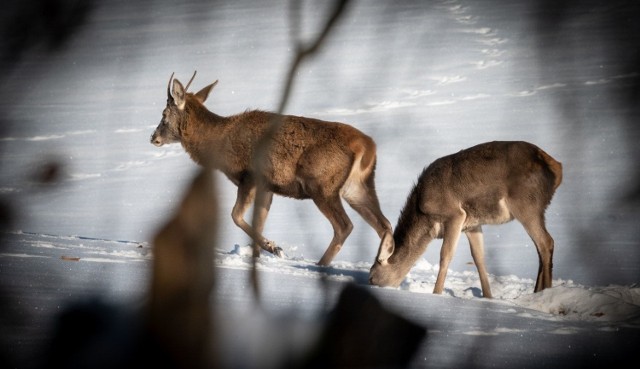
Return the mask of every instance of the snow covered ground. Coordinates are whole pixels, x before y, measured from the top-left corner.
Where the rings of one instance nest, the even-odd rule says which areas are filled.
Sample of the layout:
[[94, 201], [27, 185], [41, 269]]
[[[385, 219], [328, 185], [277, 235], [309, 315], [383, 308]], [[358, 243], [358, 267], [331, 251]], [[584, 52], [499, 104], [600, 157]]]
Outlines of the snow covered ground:
[[[555, 239], [554, 288], [532, 295], [538, 260], [534, 247], [519, 223], [485, 228], [486, 257], [495, 300], [479, 299], [479, 285], [466, 240], [462, 240], [446, 280], [444, 296], [432, 296], [440, 242], [435, 240], [399, 289], [369, 288], [388, 306], [428, 327], [430, 333], [413, 366], [450, 367], [551, 367], [610, 363], [635, 353], [631, 343], [638, 338], [640, 261], [637, 203], [625, 197], [636, 183], [638, 148], [637, 110], [624, 103], [626, 95], [638, 82], [640, 71], [627, 66], [638, 33], [624, 32], [624, 9], [595, 0], [570, 10], [560, 29], [541, 27], [535, 16], [550, 11], [533, 2], [441, 0], [432, 2], [354, 2], [318, 56], [302, 67], [287, 112], [350, 123], [373, 137], [378, 144], [377, 187], [383, 211], [393, 224], [418, 173], [434, 159], [480, 142], [494, 140], [526, 140], [537, 144], [564, 164], [564, 179], [547, 213], [548, 229]], [[184, 82], [198, 69], [194, 89], [220, 79], [206, 106], [226, 116], [249, 108], [274, 109], [279, 99], [282, 80], [292, 54], [287, 2], [269, 1], [214, 4], [194, 0], [176, 4], [152, 0], [99, 2], [83, 27], [62, 50], [51, 53], [36, 47], [2, 77], [0, 108], [4, 111], [0, 141], [0, 196], [14, 206], [18, 218], [0, 248], [1, 287], [11, 303], [9, 309], [24, 319], [2, 334], [11, 349], [24, 354], [43, 338], [47, 322], [70, 300], [97, 294], [117, 301], [143, 297], [152, 256], [149, 239], [174, 208], [196, 168], [179, 145], [155, 148], [148, 139], [161, 117], [167, 81], [172, 71]], [[306, 327], [336, 298], [323, 292], [326, 279], [336, 289], [351, 281], [364, 286], [380, 240], [354, 212], [348, 210], [356, 228], [330, 269], [314, 266], [331, 238], [331, 227], [312, 203], [275, 198], [264, 233], [286, 250], [288, 259], [262, 258], [260, 265], [265, 283], [264, 300], [272, 314], [300, 317]], [[219, 301], [242, 313], [253, 306], [247, 279], [247, 238], [229, 219], [235, 196], [235, 187], [219, 175], [221, 226], [218, 248]], [[303, 37], [311, 38], [327, 10], [319, 1], [303, 5]], [[60, 165], [60, 183], [42, 186], [32, 179], [49, 160]], [[554, 39], [560, 47], [543, 46]]]
[[[640, 287], [617, 286], [597, 287], [582, 286], [570, 280], [554, 280], [554, 287], [537, 294], [532, 293], [536, 281], [512, 275], [506, 276], [493, 276], [490, 280], [495, 303], [535, 310], [547, 315], [538, 315], [547, 319], [570, 321], [607, 322], [640, 324]], [[371, 263], [367, 261], [355, 262], [336, 261], [330, 268], [318, 267], [313, 260], [306, 260], [300, 257], [281, 259], [264, 254], [259, 266], [261, 271], [314, 279], [319, 279], [324, 273], [329, 280], [366, 284]], [[481, 297], [480, 282], [476, 272], [458, 272], [450, 270], [447, 276], [446, 291], [445, 295], [459, 299], [473, 299]], [[431, 265], [427, 260], [419, 260], [399, 289], [416, 293], [432, 293], [438, 270], [437, 265]], [[251, 267], [251, 246], [240, 247], [236, 245], [233, 250], [226, 252], [220, 250], [216, 264], [223, 268], [247, 270]]]
[[[264, 253], [258, 265], [262, 289], [262, 309], [257, 309], [249, 283], [250, 246], [235, 246], [216, 250], [217, 282], [213, 299], [215, 312], [220, 318], [214, 326], [218, 335], [222, 361], [236, 367], [278, 367], [284, 360], [309, 348], [317, 337], [327, 312], [333, 307], [340, 291], [350, 282], [371, 290], [390, 310], [428, 328], [428, 336], [413, 360], [413, 367], [582, 367], [617, 364], [635, 355], [635, 343], [640, 336], [640, 288], [620, 286], [596, 287], [582, 286], [570, 281], [554, 280], [554, 287], [537, 294], [532, 293], [534, 281], [516, 276], [491, 276], [492, 289], [496, 297], [491, 300], [479, 298], [479, 281], [474, 273], [449, 271], [445, 292], [442, 296], [431, 295], [436, 269], [425, 261], [420, 262], [399, 289], [366, 287], [370, 263], [338, 261], [330, 267], [318, 267], [315, 262], [296, 255], [295, 248], [285, 249], [290, 256], [284, 260]], [[54, 326], [53, 319], [72, 303], [86, 301], [106, 301], [134, 312], [145, 298], [153, 253], [150, 244], [144, 243], [73, 236], [64, 237], [23, 232], [12, 232], [4, 235], [4, 246], [0, 255], [2, 270], [2, 290], [14, 300], [3, 312], [14, 320], [6, 326], [3, 345], [22, 358], [24, 364], [35, 364], [43, 356], [31, 354], [46, 344]]]

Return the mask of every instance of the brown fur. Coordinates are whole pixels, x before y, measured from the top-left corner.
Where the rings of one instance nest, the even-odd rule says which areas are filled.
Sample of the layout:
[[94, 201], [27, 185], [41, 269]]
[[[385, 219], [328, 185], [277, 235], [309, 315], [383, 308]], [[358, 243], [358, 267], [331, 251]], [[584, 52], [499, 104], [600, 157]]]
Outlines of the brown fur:
[[[376, 158], [376, 145], [369, 136], [346, 124], [290, 115], [283, 115], [255, 110], [227, 117], [223, 117], [209, 111], [203, 104], [215, 83], [204, 88], [196, 94], [186, 93], [180, 82], [174, 79], [172, 92], [168, 90], [168, 101], [160, 124], [152, 136], [151, 142], [158, 146], [173, 142], [180, 142], [195, 162], [208, 168], [220, 170], [238, 187], [238, 197], [232, 213], [233, 221], [266, 250], [273, 252], [277, 251], [274, 245], [261, 235], [273, 193], [297, 199], [312, 199], [334, 227], [334, 237], [319, 263], [323, 265], [329, 264], [351, 232], [352, 226], [339, 198], [344, 198], [376, 231], [380, 237], [391, 232], [391, 225], [381, 212], [373, 181]], [[257, 143], [266, 135], [271, 124], [276, 121], [281, 121], [281, 128], [273, 135], [262, 168], [254, 168]], [[258, 199], [257, 210], [260, 215], [253, 227], [244, 222], [243, 215], [255, 198], [258, 183], [263, 183], [267, 192], [264, 198]]]
[[479, 272], [484, 297], [492, 297], [484, 264], [482, 232], [481, 225], [486, 224], [500, 224], [516, 219], [521, 222], [535, 243], [540, 259], [540, 265], [535, 291], [550, 287], [552, 279], [552, 258], [554, 243], [545, 226], [544, 213], [562, 179], [562, 165], [538, 147], [526, 142], [488, 142], [438, 159], [424, 170], [410, 194], [398, 221], [393, 237], [384, 237], [381, 243], [376, 262], [371, 269], [370, 280], [372, 284], [396, 286], [400, 284], [413, 265], [424, 252], [429, 242], [435, 238], [443, 238], [439, 270], [434, 293], [442, 292], [447, 269], [456, 247], [460, 232], [465, 232], [469, 240], [473, 257]]

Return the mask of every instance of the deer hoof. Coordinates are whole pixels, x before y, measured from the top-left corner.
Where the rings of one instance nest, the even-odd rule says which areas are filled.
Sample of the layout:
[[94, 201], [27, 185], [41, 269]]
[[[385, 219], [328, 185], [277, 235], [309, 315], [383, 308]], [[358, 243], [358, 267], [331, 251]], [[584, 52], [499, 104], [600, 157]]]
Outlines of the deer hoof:
[[274, 247], [273, 249], [273, 253], [276, 257], [283, 258], [285, 257], [285, 254], [282, 248], [278, 247]]
[[270, 252], [275, 255], [275, 256], [280, 258], [284, 258], [285, 256], [283, 249], [277, 246], [276, 245], [273, 241], [266, 241], [265, 244], [264, 249]]

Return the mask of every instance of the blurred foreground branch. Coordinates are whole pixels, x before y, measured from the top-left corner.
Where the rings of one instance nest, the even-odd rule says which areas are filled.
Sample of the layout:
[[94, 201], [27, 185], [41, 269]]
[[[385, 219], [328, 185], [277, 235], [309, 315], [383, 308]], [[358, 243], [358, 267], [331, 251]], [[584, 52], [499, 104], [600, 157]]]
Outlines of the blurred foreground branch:
[[214, 245], [216, 240], [217, 202], [211, 171], [201, 171], [194, 179], [175, 214], [158, 232], [153, 243], [153, 269], [147, 305], [141, 310], [103, 301], [97, 298], [87, 301], [76, 302], [64, 310], [57, 320], [54, 332], [43, 367], [60, 368], [134, 368], [143, 367], [166, 368], [210, 368], [216, 366], [214, 334], [213, 305], [210, 300], [214, 285]]
[[217, 213], [217, 201], [211, 172], [203, 169], [195, 178], [176, 215], [160, 231], [154, 239], [153, 273], [148, 316], [151, 333], [156, 336], [160, 344], [177, 364], [176, 367], [195, 368], [209, 368], [213, 360], [210, 355], [213, 345], [211, 327], [212, 323], [210, 298], [214, 285], [213, 245], [216, 241]]
[[[299, 68], [305, 60], [311, 57], [318, 52], [339, 19], [343, 14], [349, 0], [338, 0], [335, 3], [332, 11], [327, 21], [314, 41], [304, 44], [294, 33], [293, 35], [296, 45], [296, 53], [291, 64], [284, 84], [284, 88], [276, 117], [272, 121], [269, 129], [259, 142], [256, 145], [256, 154], [253, 160], [255, 168], [261, 168], [268, 167], [266, 161], [272, 138], [278, 131], [282, 124], [281, 114], [283, 114], [289, 100], [294, 80]], [[253, 257], [251, 273], [251, 280], [256, 301], [260, 303], [260, 288], [257, 273], [257, 259], [260, 254], [260, 246], [255, 242], [253, 242]], [[291, 16], [292, 32], [299, 33], [300, 6], [298, 1], [292, 0], [291, 5]], [[263, 203], [266, 195], [266, 190], [263, 177], [257, 176], [257, 189], [254, 204], [259, 204]], [[258, 206], [254, 205], [252, 220], [252, 225], [256, 224], [258, 219]], [[260, 174], [260, 169], [255, 171]]]

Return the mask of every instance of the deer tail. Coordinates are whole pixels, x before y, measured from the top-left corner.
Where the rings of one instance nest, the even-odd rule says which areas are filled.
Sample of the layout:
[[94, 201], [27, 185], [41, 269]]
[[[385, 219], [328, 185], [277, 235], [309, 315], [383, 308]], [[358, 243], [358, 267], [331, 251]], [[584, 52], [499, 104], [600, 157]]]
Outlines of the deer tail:
[[358, 175], [362, 180], [366, 180], [374, 170], [376, 161], [376, 146], [374, 141], [367, 137], [359, 138], [352, 141], [349, 146], [354, 155], [354, 159], [350, 176], [348, 177], [354, 178]]
[[558, 188], [562, 181], [562, 163], [556, 160], [544, 151], [538, 148], [539, 155], [542, 159], [547, 165], [549, 169], [552, 173], [554, 177], [554, 190]]
[[346, 199], [352, 200], [363, 197], [362, 186], [369, 187], [374, 186], [373, 181], [373, 174], [376, 162], [376, 149], [375, 142], [371, 139], [367, 137], [358, 137], [349, 142], [348, 147], [353, 155], [353, 160], [349, 174], [341, 190], [341, 195]]

